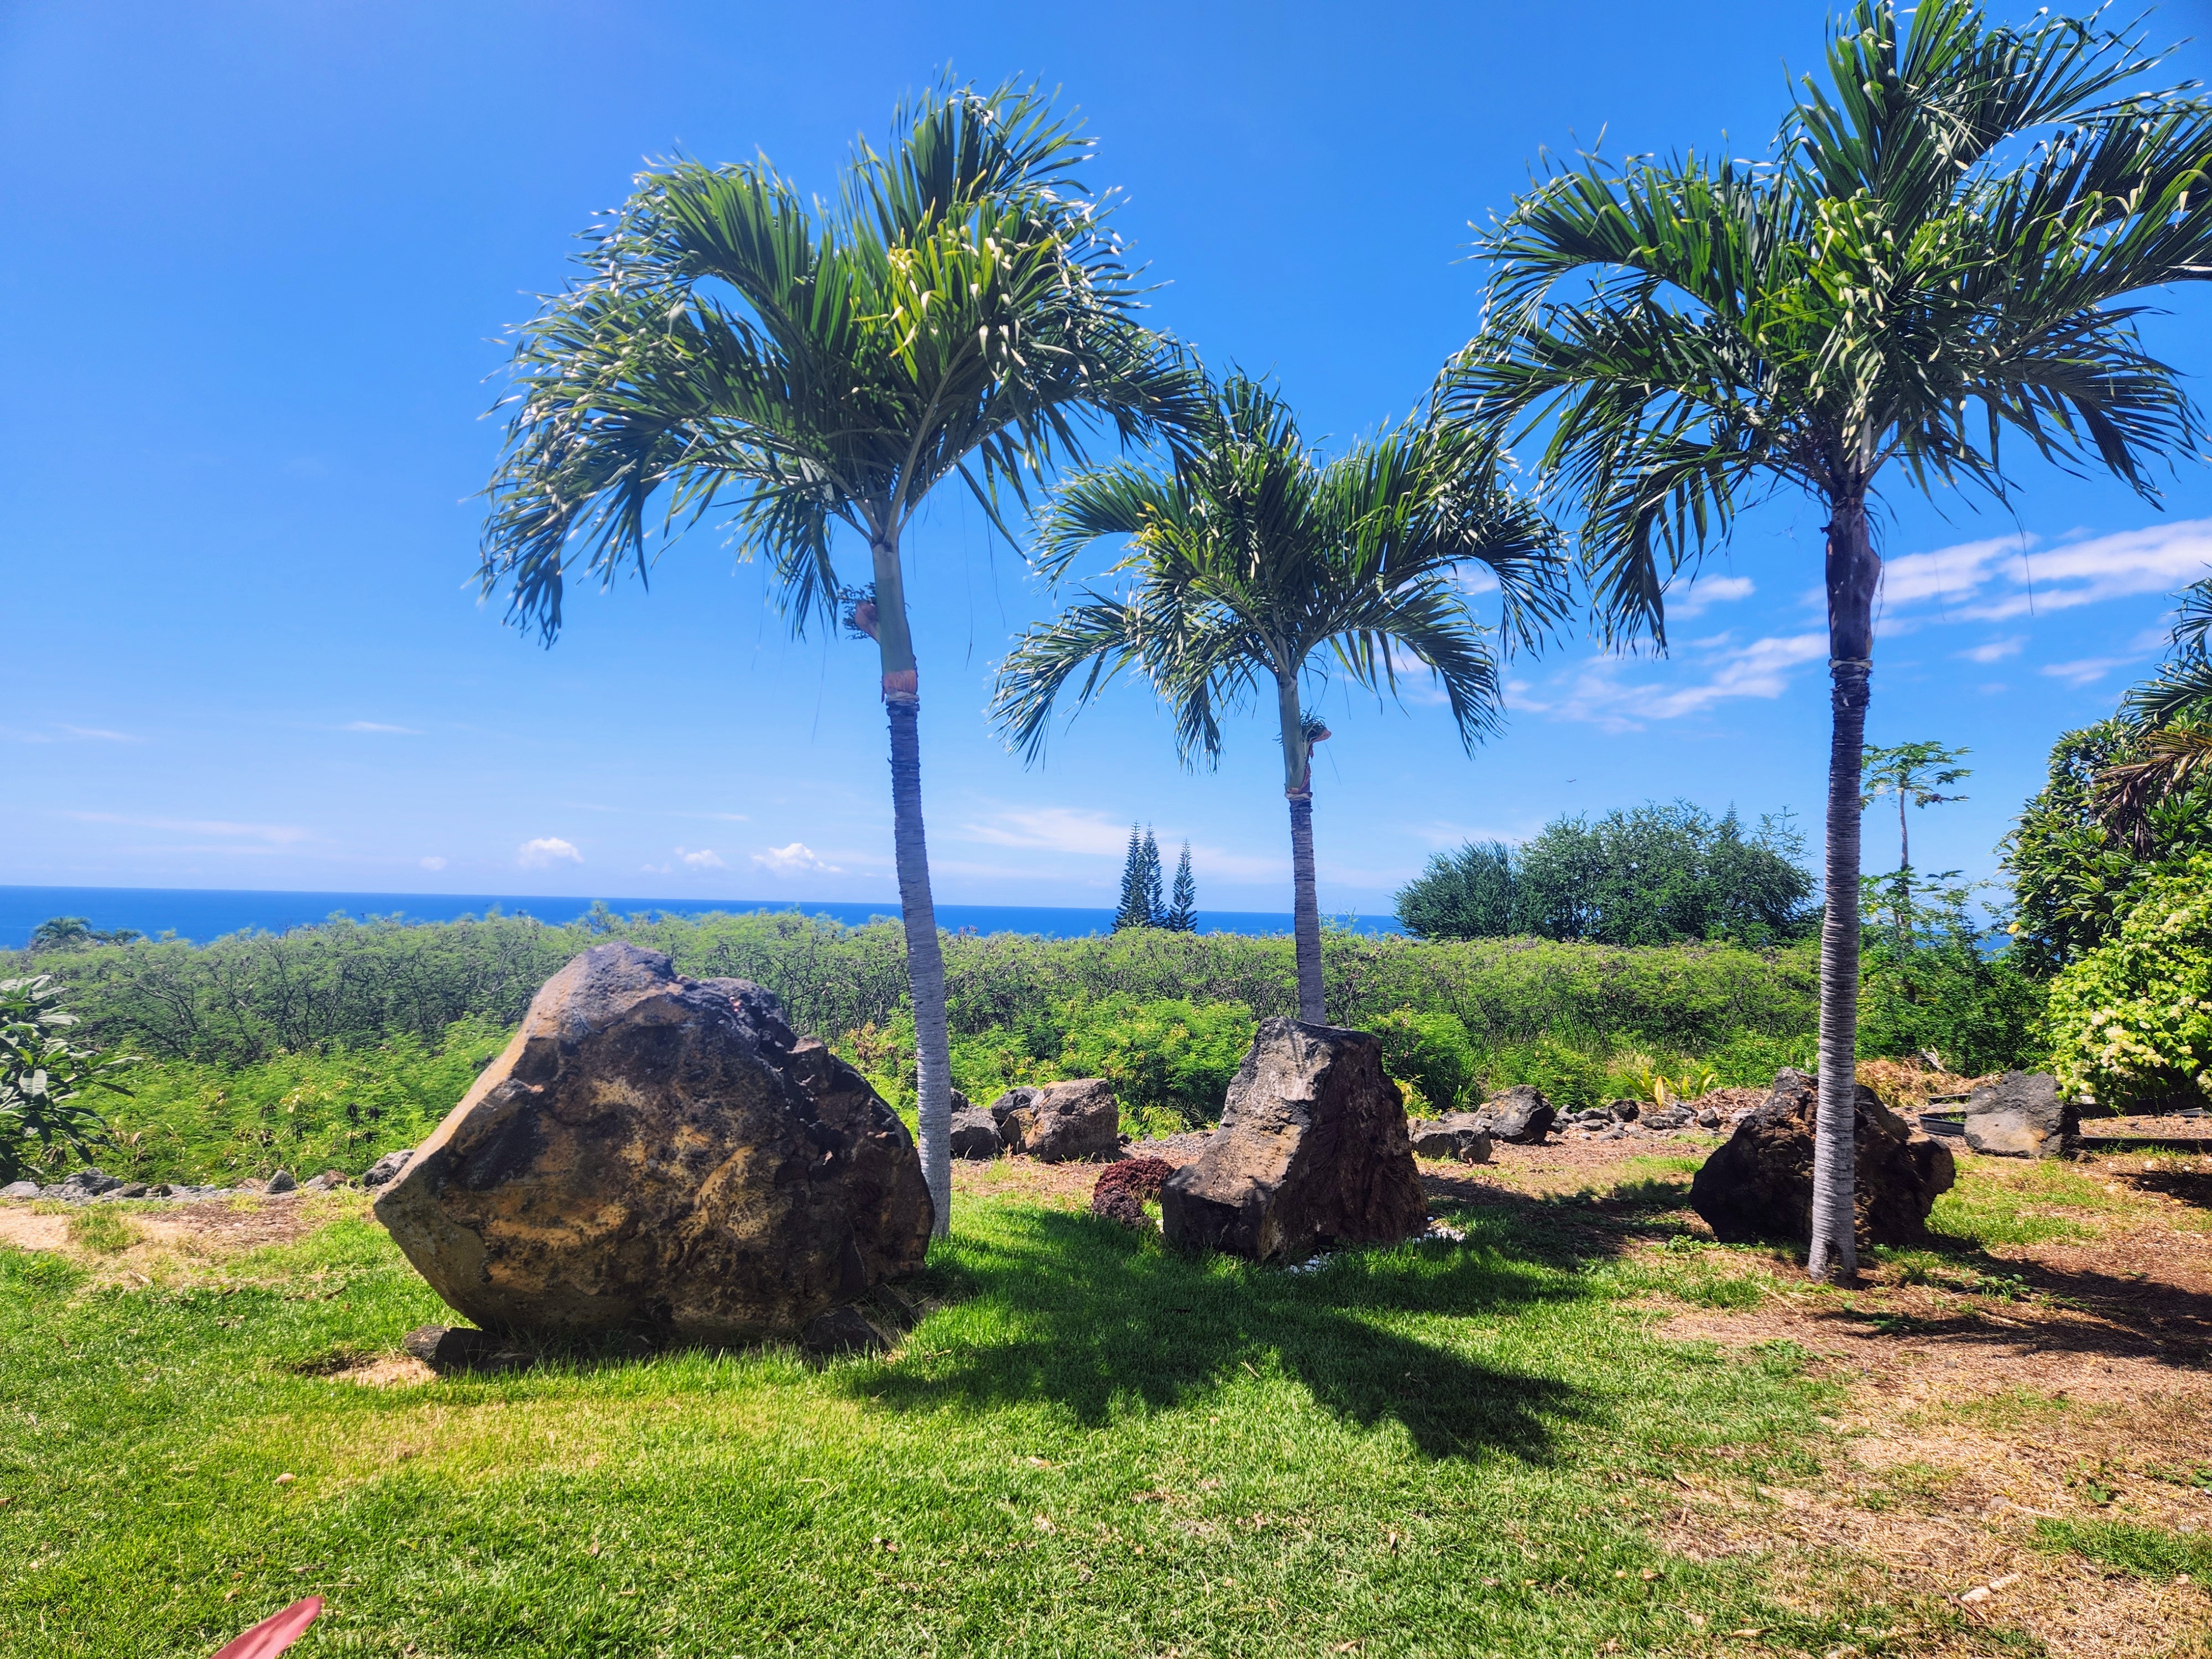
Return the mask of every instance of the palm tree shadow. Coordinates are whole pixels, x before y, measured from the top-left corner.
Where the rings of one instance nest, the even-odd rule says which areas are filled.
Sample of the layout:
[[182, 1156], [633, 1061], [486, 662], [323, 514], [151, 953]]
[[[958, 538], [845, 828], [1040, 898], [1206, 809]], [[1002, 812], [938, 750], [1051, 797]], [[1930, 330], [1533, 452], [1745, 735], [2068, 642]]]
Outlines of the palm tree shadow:
[[904, 1363], [854, 1376], [849, 1386], [890, 1408], [992, 1407], [1048, 1400], [1087, 1425], [1102, 1425], [1132, 1408], [1162, 1411], [1271, 1368], [1298, 1380], [1322, 1407], [1365, 1427], [1395, 1419], [1431, 1458], [1504, 1453], [1533, 1463], [1554, 1461], [1559, 1431], [1593, 1414], [1580, 1391], [1556, 1378], [1482, 1360], [1407, 1333], [1419, 1315], [1500, 1315], [1583, 1295], [1572, 1279], [1504, 1253], [1427, 1245], [1343, 1253], [1307, 1274], [1224, 1257], [1183, 1255], [1131, 1231], [1082, 1213], [1039, 1210], [1011, 1213], [993, 1239], [963, 1241], [954, 1261], [933, 1264], [927, 1289], [960, 1302], [916, 1334]]

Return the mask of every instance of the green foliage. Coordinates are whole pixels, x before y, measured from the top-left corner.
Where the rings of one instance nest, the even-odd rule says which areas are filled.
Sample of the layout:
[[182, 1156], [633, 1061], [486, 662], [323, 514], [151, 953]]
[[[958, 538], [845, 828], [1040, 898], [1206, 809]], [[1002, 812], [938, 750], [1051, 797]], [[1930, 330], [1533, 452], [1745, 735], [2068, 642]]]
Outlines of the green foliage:
[[97, 1049], [73, 1042], [67, 1034], [78, 1018], [59, 1006], [64, 988], [46, 975], [0, 979], [0, 1185], [52, 1170], [71, 1155], [89, 1163], [95, 1147], [109, 1141], [107, 1128], [89, 1096], [95, 1090], [119, 1096], [126, 1092], [113, 1073], [131, 1062], [127, 1056], [100, 1057]]
[[2212, 1571], [2212, 1539], [2137, 1523], [2101, 1520], [2045, 1519], [2036, 1522], [2036, 1541], [2048, 1550], [2069, 1552], [2143, 1577], [2171, 1578], [2186, 1575], [2200, 1579]]
[[112, 1144], [102, 1149], [99, 1163], [105, 1171], [130, 1180], [228, 1184], [288, 1169], [301, 1178], [331, 1167], [357, 1175], [383, 1152], [418, 1144], [465, 1092], [482, 1067], [506, 1045], [507, 1029], [471, 1018], [457, 1022], [432, 1042], [404, 1032], [368, 1047], [277, 1054], [238, 1066], [191, 1060], [144, 1060], [133, 1070], [131, 1096], [110, 1113]]
[[1507, 842], [1468, 842], [1456, 852], [1434, 854], [1422, 872], [1395, 896], [1395, 912], [1401, 923], [1415, 936], [1425, 939], [1469, 939], [1507, 937], [1516, 933], [1514, 849]]
[[1776, 1073], [1786, 1067], [1812, 1072], [1818, 1065], [1814, 1035], [1809, 1032], [1799, 1036], [1780, 1037], [1750, 1031], [1736, 1034], [1706, 1056], [1715, 1074], [1717, 1087], [1752, 1087], [1770, 1085]]
[[74, 949], [99, 944], [124, 944], [143, 936], [138, 930], [125, 928], [108, 930], [93, 929], [85, 917], [55, 916], [36, 925], [30, 936], [27, 948], [33, 952]]
[[2212, 1091], [2212, 853], [2200, 853], [2148, 877], [2111, 940], [2085, 951], [2050, 981], [2048, 1020], [2055, 1068], [2064, 1087], [2091, 1091], [2100, 1103], [2123, 1107], [2182, 1098], [2197, 1103]]
[[1194, 933], [1197, 928], [1195, 890], [1189, 842], [1186, 839], [1182, 846], [1169, 908], [1160, 925], [1170, 932]]
[[1401, 1007], [1368, 1024], [1380, 1041], [1386, 1072], [1394, 1080], [1419, 1092], [1421, 1103], [1439, 1114], [1477, 1103], [1481, 1095], [1477, 1079], [1480, 1063], [1463, 1023], [1448, 1012], [1422, 1012]]
[[1073, 1006], [1058, 1062], [1062, 1076], [1103, 1076], [1109, 1079], [1133, 1127], [1145, 1131], [1187, 1129], [1218, 1120], [1227, 1087], [1251, 1046], [1255, 1023], [1249, 1008], [1234, 1002], [1196, 1003], [1182, 1000], [1139, 1000], [1124, 997]]
[[1133, 824], [1121, 883], [1121, 896], [1112, 925], [1115, 930], [1169, 927], [1168, 910], [1164, 894], [1163, 873], [1157, 839], [1149, 825], [1141, 831]]
[[1497, 842], [1468, 844], [1454, 854], [1440, 854], [1397, 896], [1398, 914], [1410, 931], [1424, 938], [1480, 938], [1518, 933], [1629, 946], [1723, 939], [1759, 946], [1802, 938], [1813, 924], [1811, 875], [1802, 866], [1802, 841], [1784, 816], [1765, 817], [1747, 835], [1732, 809], [1717, 820], [1686, 800], [1610, 811], [1594, 822], [1583, 816], [1562, 816], [1517, 849]]
[[2098, 810], [2097, 787], [2100, 775], [2141, 758], [2142, 728], [2117, 718], [2063, 734], [2051, 750], [2046, 785], [2027, 805], [2006, 844], [2007, 866], [2014, 884], [2018, 948], [2027, 969], [2045, 977], [2114, 937], [2124, 917], [2160, 872], [2197, 853], [2212, 851], [2212, 787], [2202, 783], [2172, 791], [2148, 805], [2131, 838], [2112, 833]]
[[1859, 1053], [1865, 1057], [1904, 1056], [1932, 1051], [1949, 1071], [1970, 1076], [2039, 1063], [2047, 988], [2027, 972], [2016, 945], [1992, 953], [1988, 935], [1967, 914], [1972, 887], [1940, 884], [1956, 872], [1917, 878], [1902, 868], [1892, 876], [1863, 880], [1863, 932], [1858, 1019]]
[[1484, 1066], [1485, 1082], [1490, 1091], [1523, 1084], [1534, 1085], [1560, 1111], [1577, 1110], [1600, 1103], [1615, 1094], [1607, 1065], [1589, 1054], [1558, 1040], [1545, 1039], [1492, 1049]]

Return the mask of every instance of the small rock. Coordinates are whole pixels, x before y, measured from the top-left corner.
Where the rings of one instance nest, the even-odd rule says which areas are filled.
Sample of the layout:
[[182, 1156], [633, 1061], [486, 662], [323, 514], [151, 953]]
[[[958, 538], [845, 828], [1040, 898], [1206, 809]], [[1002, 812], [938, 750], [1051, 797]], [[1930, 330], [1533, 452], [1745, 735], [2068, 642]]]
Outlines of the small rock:
[[404, 1351], [440, 1373], [459, 1370], [503, 1371], [525, 1369], [531, 1364], [530, 1355], [508, 1345], [495, 1334], [479, 1329], [429, 1325], [412, 1329], [402, 1340]]
[[305, 1183], [302, 1190], [323, 1193], [343, 1188], [349, 1184], [349, 1178], [341, 1170], [329, 1170], [317, 1175]]
[[94, 1196], [117, 1189], [125, 1184], [121, 1180], [106, 1175], [96, 1168], [88, 1167], [73, 1173], [62, 1182], [58, 1191], [59, 1196], [72, 1199]]
[[2079, 1134], [2080, 1108], [2060, 1097], [2056, 1079], [2046, 1074], [2008, 1071], [1995, 1081], [1975, 1089], [1970, 1096], [1965, 1117], [1965, 1138], [1973, 1151], [1984, 1154], [2032, 1158], [2056, 1158], [2068, 1149]]
[[407, 1148], [387, 1152], [378, 1159], [362, 1176], [362, 1185], [372, 1188], [389, 1184], [402, 1174], [414, 1154], [414, 1149]]
[[287, 1171], [280, 1170], [269, 1179], [264, 1190], [268, 1194], [278, 1194], [296, 1192], [298, 1188], [298, 1182]]
[[1700, 1127], [1712, 1129], [1720, 1127], [1725, 1121], [1723, 1115], [1718, 1109], [1708, 1107], [1701, 1109], [1697, 1113], [1696, 1121]]
[[1492, 1152], [1492, 1137], [1481, 1127], [1481, 1120], [1475, 1113], [1455, 1112], [1436, 1120], [1410, 1125], [1411, 1148], [1416, 1157], [1460, 1161], [1472, 1164], [1488, 1162]]
[[1010, 1147], [1042, 1162], [1073, 1161], [1111, 1155], [1119, 1146], [1119, 1109], [1110, 1083], [1100, 1077], [1009, 1091], [993, 1104], [989, 1111]]
[[951, 1156], [969, 1160], [988, 1160], [997, 1157], [1006, 1150], [1006, 1142], [998, 1122], [989, 1111], [970, 1108], [953, 1112], [950, 1133]]
[[149, 1194], [149, 1188], [146, 1182], [130, 1182], [113, 1189], [112, 1196], [120, 1199], [143, 1198]]
[[1993, 1593], [1987, 1585], [1975, 1587], [1963, 1593], [1960, 1599], [1963, 1604], [1976, 1604], [1989, 1600]]
[[1539, 1090], [1527, 1084], [1509, 1088], [1498, 1101], [1486, 1106], [1481, 1116], [1488, 1133], [1495, 1139], [1513, 1144], [1541, 1145], [1553, 1126], [1557, 1113]]
[[1618, 1121], [1625, 1122], [1636, 1121], [1641, 1114], [1641, 1104], [1633, 1099], [1623, 1098], [1612, 1102], [1609, 1109], [1610, 1115]]
[[881, 1334], [858, 1309], [849, 1306], [834, 1308], [817, 1316], [807, 1324], [800, 1336], [801, 1347], [812, 1355], [825, 1358], [842, 1354], [878, 1352], [889, 1346]]
[[25, 1200], [36, 1199], [41, 1195], [41, 1189], [38, 1182], [27, 1180], [19, 1180], [0, 1188], [0, 1199]]

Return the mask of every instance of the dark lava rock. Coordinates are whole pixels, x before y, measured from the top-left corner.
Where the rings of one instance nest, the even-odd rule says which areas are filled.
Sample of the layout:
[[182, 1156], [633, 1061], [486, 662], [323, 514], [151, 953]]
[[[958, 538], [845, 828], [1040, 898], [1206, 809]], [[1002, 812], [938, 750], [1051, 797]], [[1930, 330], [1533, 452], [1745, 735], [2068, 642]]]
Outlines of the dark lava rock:
[[1492, 1141], [1477, 1113], [1453, 1112], [1437, 1120], [1415, 1122], [1409, 1127], [1411, 1149], [1416, 1157], [1470, 1163], [1486, 1163], [1492, 1155]]
[[950, 1136], [951, 1155], [956, 1158], [985, 1160], [995, 1158], [1006, 1150], [1006, 1143], [997, 1121], [988, 1110], [969, 1108], [952, 1112]]
[[1085, 1079], [1006, 1091], [988, 1109], [1009, 1148], [1044, 1162], [1062, 1162], [1105, 1157], [1119, 1149], [1119, 1109], [1110, 1085], [1105, 1079]]
[[1494, 1139], [1514, 1144], [1542, 1145], [1556, 1118], [1554, 1109], [1534, 1085], [1518, 1085], [1509, 1089], [1495, 1101], [1487, 1103], [1480, 1115], [1486, 1121], [1484, 1126]]
[[280, 1170], [270, 1177], [264, 1191], [270, 1194], [281, 1194], [297, 1191], [299, 1183], [289, 1171]]
[[414, 1156], [414, 1149], [407, 1148], [388, 1152], [379, 1158], [361, 1177], [363, 1188], [373, 1188], [386, 1185], [398, 1177]]
[[727, 1345], [799, 1335], [820, 1314], [921, 1264], [934, 1213], [913, 1143], [901, 1122], [859, 1073], [815, 1040], [794, 1036], [771, 994], [744, 981], [693, 981], [677, 973], [665, 956], [625, 944], [604, 944], [575, 958], [538, 992], [518, 1034], [377, 1200], [374, 1210], [412, 1263], [449, 1304], [488, 1330], [572, 1334], [617, 1331]]
[[1612, 1102], [1607, 1110], [1614, 1120], [1626, 1122], [1637, 1121], [1642, 1113], [1641, 1104], [1634, 1099], [1622, 1098]]
[[2076, 1142], [2080, 1124], [2079, 1105], [2061, 1097], [2056, 1078], [2045, 1074], [2008, 1071], [1995, 1081], [1974, 1089], [1969, 1097], [1965, 1116], [1965, 1139], [1975, 1152], [2038, 1159], [2059, 1156]]
[[[1791, 1068], [1778, 1073], [1769, 1100], [1740, 1122], [1733, 1136], [1708, 1158], [1692, 1179], [1691, 1204], [1722, 1242], [1775, 1241], [1804, 1244], [1809, 1241], [1817, 1082], [1812, 1076]], [[1863, 1084], [1856, 1090], [1855, 1180], [1857, 1248], [1917, 1245], [1926, 1241], [1926, 1218], [1935, 1200], [1956, 1179], [1953, 1154], [1940, 1142], [1914, 1133]]]
[[1426, 1202], [1412, 1155], [1401, 1091], [1383, 1072], [1378, 1040], [1365, 1033], [1277, 1018], [1261, 1021], [1251, 1049], [1228, 1091], [1222, 1122], [1199, 1157], [1164, 1181], [1161, 1194], [1163, 1231], [1172, 1243], [1221, 1249], [1261, 1260], [1301, 1261], [1329, 1244], [1395, 1241], [1419, 1235], [1427, 1227]]
[[463, 1370], [504, 1371], [525, 1369], [532, 1363], [530, 1356], [492, 1332], [478, 1329], [428, 1325], [413, 1329], [402, 1340], [404, 1350], [439, 1373]]
[[57, 1195], [69, 1199], [88, 1198], [114, 1191], [125, 1184], [120, 1179], [106, 1176], [95, 1167], [88, 1167], [72, 1173], [59, 1184]]
[[884, 1336], [860, 1310], [849, 1304], [830, 1310], [809, 1322], [800, 1337], [801, 1346], [808, 1352], [823, 1358], [842, 1354], [878, 1352], [890, 1346]]
[[1163, 1183], [1178, 1166], [1157, 1158], [1136, 1157], [1109, 1164], [1094, 1186], [1091, 1206], [1091, 1213], [1134, 1228], [1149, 1224], [1144, 1208], [1145, 1202], [1159, 1200]]
[[112, 1196], [120, 1199], [131, 1199], [149, 1196], [150, 1189], [148, 1184], [143, 1182], [132, 1182], [122, 1185], [113, 1190]]

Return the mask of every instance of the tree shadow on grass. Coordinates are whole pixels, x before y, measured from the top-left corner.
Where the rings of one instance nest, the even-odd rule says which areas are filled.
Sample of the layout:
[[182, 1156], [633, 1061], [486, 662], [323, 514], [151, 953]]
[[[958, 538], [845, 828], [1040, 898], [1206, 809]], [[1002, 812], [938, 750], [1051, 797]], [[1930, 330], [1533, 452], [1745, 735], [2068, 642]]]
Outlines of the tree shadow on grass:
[[1559, 1378], [1485, 1361], [1408, 1331], [1422, 1316], [1502, 1316], [1590, 1295], [1572, 1274], [1505, 1250], [1433, 1243], [1340, 1252], [1310, 1273], [1261, 1266], [1225, 1256], [1183, 1255], [1125, 1228], [1080, 1213], [1037, 1209], [1006, 1214], [991, 1237], [965, 1239], [931, 1267], [931, 1289], [963, 1296], [944, 1347], [931, 1348], [926, 1330], [908, 1362], [852, 1386], [895, 1408], [1054, 1401], [1091, 1426], [1134, 1404], [1160, 1411], [1271, 1368], [1298, 1380], [1323, 1408], [1365, 1427], [1395, 1419], [1429, 1458], [1504, 1453], [1534, 1463], [1554, 1460], [1559, 1431], [1591, 1417], [1591, 1402]]

